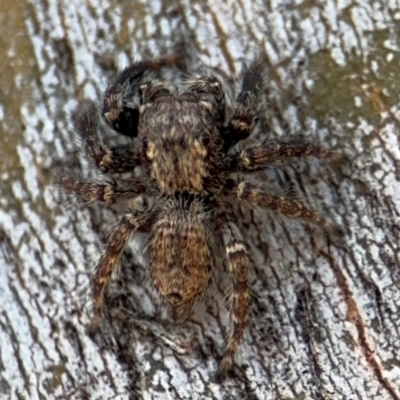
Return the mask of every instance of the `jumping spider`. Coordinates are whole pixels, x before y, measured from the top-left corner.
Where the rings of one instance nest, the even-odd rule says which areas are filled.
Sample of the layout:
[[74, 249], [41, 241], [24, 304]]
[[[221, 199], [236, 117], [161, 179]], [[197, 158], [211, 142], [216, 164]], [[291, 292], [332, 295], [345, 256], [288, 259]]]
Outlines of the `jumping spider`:
[[96, 107], [83, 107], [76, 119], [76, 127], [83, 138], [87, 155], [103, 173], [128, 173], [140, 166], [142, 173], [129, 180], [114, 179], [100, 184], [85, 182], [73, 176], [62, 176], [62, 186], [81, 197], [87, 203], [99, 202], [109, 205], [121, 200], [142, 196], [152, 200], [147, 208], [139, 212], [129, 212], [123, 216], [109, 237], [107, 246], [97, 265], [93, 278], [94, 322], [99, 323], [102, 311], [104, 295], [113, 272], [119, 263], [123, 249], [138, 230], [150, 232], [144, 252], [155, 285], [161, 297], [169, 307], [174, 320], [185, 318], [195, 302], [205, 291], [215, 268], [225, 262], [233, 281], [232, 309], [231, 314], [232, 330], [220, 364], [220, 373], [226, 373], [230, 368], [246, 327], [249, 306], [248, 273], [251, 263], [242, 234], [224, 208], [224, 199], [242, 202], [264, 209], [273, 210], [289, 218], [300, 218], [331, 231], [334, 225], [298, 201], [270, 194], [257, 185], [238, 178], [232, 178], [233, 173], [248, 173], [261, 170], [280, 159], [310, 156], [325, 157], [331, 153], [321, 146], [306, 142], [258, 142], [238, 150], [236, 144], [250, 136], [256, 126], [259, 113], [260, 93], [263, 88], [263, 63], [260, 57], [243, 69], [240, 89], [229, 118], [226, 117], [225, 94], [219, 79], [212, 75], [195, 77], [176, 86], [169, 82], [145, 79], [146, 74], [177, 63], [177, 57], [168, 57], [136, 63], [122, 71], [105, 93], [101, 113], [106, 123], [119, 133], [133, 139], [129, 146], [109, 148], [100, 139]]

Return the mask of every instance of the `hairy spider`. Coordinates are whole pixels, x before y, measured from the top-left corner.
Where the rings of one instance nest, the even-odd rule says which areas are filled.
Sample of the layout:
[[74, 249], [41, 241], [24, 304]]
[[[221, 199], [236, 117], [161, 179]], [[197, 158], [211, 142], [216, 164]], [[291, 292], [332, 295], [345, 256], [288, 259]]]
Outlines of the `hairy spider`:
[[88, 203], [99, 202], [109, 205], [121, 200], [143, 196], [151, 200], [146, 210], [125, 213], [109, 237], [107, 246], [97, 265], [93, 278], [94, 321], [100, 321], [105, 291], [120, 260], [123, 249], [137, 231], [149, 231], [148, 243], [143, 251], [155, 285], [175, 320], [186, 318], [195, 301], [205, 292], [215, 268], [225, 262], [233, 281], [232, 309], [231, 314], [232, 330], [220, 364], [220, 373], [226, 373], [230, 368], [246, 327], [249, 306], [248, 273], [251, 263], [242, 234], [223, 207], [225, 198], [271, 210], [290, 218], [300, 218], [332, 231], [333, 225], [298, 201], [270, 194], [257, 185], [238, 178], [234, 179], [230, 175], [238, 172], [247, 173], [263, 169], [270, 164], [283, 158], [312, 156], [325, 157], [331, 153], [321, 146], [306, 142], [257, 142], [239, 150], [234, 145], [250, 136], [256, 125], [259, 113], [260, 93], [263, 88], [263, 63], [260, 57], [243, 69], [240, 88], [229, 117], [226, 117], [225, 95], [220, 81], [214, 76], [202, 76], [174, 85], [169, 82], [145, 79], [147, 71], [155, 71], [178, 62], [176, 56], [138, 62], [123, 70], [112, 85], [106, 90], [102, 107], [102, 118], [116, 131], [133, 139], [129, 146], [109, 148], [102, 141], [99, 134], [99, 123], [95, 107], [81, 107], [75, 122], [77, 130], [82, 134], [87, 155], [103, 173], [128, 173], [140, 166], [142, 173], [128, 180], [116, 179], [99, 184], [66, 175], [61, 178], [62, 186], [78, 195]]

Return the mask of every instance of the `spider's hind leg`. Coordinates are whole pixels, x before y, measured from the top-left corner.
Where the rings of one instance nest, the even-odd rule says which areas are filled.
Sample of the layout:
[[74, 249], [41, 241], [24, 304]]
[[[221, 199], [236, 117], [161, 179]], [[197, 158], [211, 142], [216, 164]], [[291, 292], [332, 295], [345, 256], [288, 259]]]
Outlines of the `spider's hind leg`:
[[123, 249], [133, 236], [140, 228], [149, 223], [154, 215], [153, 213], [148, 213], [139, 215], [135, 215], [132, 213], [128, 213], [122, 218], [112, 232], [108, 239], [108, 243], [105, 252], [101, 257], [96, 267], [92, 282], [93, 286], [94, 310], [93, 328], [97, 328], [100, 323], [101, 316], [104, 300], [104, 294], [106, 289], [109, 284], [113, 271], [118, 267]]
[[234, 355], [242, 339], [248, 318], [249, 295], [248, 286], [248, 269], [250, 268], [251, 262], [247, 253], [241, 233], [234, 223], [228, 221], [223, 229], [223, 239], [226, 250], [227, 261], [229, 270], [233, 277], [233, 297], [232, 312], [231, 316], [233, 326], [231, 334], [224, 352], [222, 360], [220, 364], [219, 371], [222, 376], [228, 372], [232, 365], [234, 359]]

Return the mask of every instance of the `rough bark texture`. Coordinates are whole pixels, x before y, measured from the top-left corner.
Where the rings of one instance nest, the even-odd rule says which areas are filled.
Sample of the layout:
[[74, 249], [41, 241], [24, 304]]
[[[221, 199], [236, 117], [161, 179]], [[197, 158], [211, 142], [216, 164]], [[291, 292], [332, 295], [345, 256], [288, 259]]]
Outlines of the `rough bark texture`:
[[[0, 399], [332, 399], [400, 399], [400, 257], [399, 34], [400, 6], [398, 0], [257, 1], [123, 2], [108, 0], [2, 0], [0, 7], [0, 117], [1, 121], [0, 152], [0, 305]], [[324, 144], [347, 156], [346, 164], [332, 169], [325, 161], [280, 166], [258, 175], [276, 190], [291, 188], [307, 203], [346, 229], [344, 244], [334, 245], [317, 229], [309, 229], [303, 224], [243, 211], [242, 227], [256, 265], [251, 274], [251, 321], [238, 354], [233, 376], [221, 383], [214, 377], [229, 327], [229, 314], [224, 301], [224, 273], [188, 322], [178, 326], [169, 323], [152, 290], [140, 258], [140, 243], [133, 243], [124, 256], [123, 268], [108, 294], [108, 320], [102, 337], [89, 337], [87, 330], [90, 314], [88, 284], [91, 270], [106, 236], [121, 210], [84, 207], [60, 193], [56, 184], [59, 171], [71, 165], [87, 169], [71, 125], [71, 113], [80, 99], [99, 99], [109, 76], [135, 59], [154, 54], [169, 54], [182, 42], [192, 55], [188, 70], [201, 62], [230, 78], [237, 76], [242, 63], [258, 52], [265, 54], [268, 86], [266, 97], [268, 107], [257, 135], [273, 139], [297, 136]], [[121, 140], [111, 133], [107, 139]]]

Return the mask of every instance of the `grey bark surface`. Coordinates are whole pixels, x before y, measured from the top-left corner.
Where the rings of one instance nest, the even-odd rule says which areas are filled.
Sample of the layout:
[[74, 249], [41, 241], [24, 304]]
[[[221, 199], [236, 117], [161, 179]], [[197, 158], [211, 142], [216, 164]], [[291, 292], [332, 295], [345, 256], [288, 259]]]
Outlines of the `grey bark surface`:
[[[109, 0], [55, 1], [3, 0], [0, 5], [0, 124], [0, 399], [14, 399], [400, 399], [400, 172], [400, 130], [399, 72], [400, 3], [393, 0], [262, 1], [120, 2]], [[266, 55], [266, 111], [256, 134], [260, 138], [282, 139], [294, 136], [321, 143], [346, 156], [346, 163], [338, 168], [323, 160], [277, 166], [256, 175], [275, 190], [299, 194], [302, 200], [347, 230], [343, 245], [334, 245], [319, 229], [256, 211], [242, 211], [241, 227], [256, 264], [251, 272], [251, 319], [231, 377], [220, 383], [215, 376], [229, 328], [229, 305], [225, 297], [229, 277], [222, 272], [190, 319], [180, 326], [170, 323], [155, 294], [140, 257], [141, 241], [136, 241], [126, 250], [121, 270], [110, 289], [104, 335], [92, 338], [87, 331], [90, 318], [90, 274], [110, 230], [126, 205], [119, 208], [86, 207], [60, 192], [56, 184], [58, 175], [70, 166], [91, 174], [71, 124], [71, 113], [81, 99], [99, 100], [107, 84], [107, 77], [137, 59], [173, 52], [182, 42], [192, 57], [187, 70], [202, 64], [230, 79], [239, 76], [241, 65], [257, 53]], [[122, 139], [108, 132], [107, 141]]]

